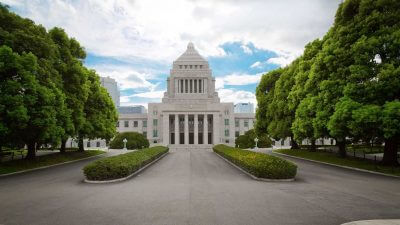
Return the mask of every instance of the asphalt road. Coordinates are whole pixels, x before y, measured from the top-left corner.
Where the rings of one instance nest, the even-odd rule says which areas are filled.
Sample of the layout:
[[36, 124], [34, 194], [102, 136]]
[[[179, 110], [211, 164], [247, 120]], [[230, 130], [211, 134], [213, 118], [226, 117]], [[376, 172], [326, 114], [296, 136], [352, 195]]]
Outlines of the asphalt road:
[[297, 181], [284, 183], [255, 181], [227, 163], [210, 151], [194, 149], [190, 151], [172, 152], [137, 176], [125, 182], [110, 184], [89, 184], [83, 183], [82, 167], [90, 160], [83, 161], [42, 170], [0, 178], [0, 224], [153, 224], [247, 224], [269, 224], [273, 225], [288, 224], [339, 224], [355, 220], [376, 219], [391, 219], [400, 218], [400, 179], [385, 177], [297, 160], [293, 160], [299, 165]]

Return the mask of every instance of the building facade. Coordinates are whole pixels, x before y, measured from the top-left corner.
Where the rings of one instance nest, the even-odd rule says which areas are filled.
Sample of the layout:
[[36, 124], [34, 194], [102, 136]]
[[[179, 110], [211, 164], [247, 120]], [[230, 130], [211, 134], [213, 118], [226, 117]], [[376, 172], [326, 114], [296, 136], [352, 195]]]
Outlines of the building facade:
[[167, 91], [165, 92], [161, 103], [148, 103], [148, 113], [131, 113], [119, 115], [118, 132], [135, 131], [143, 134], [147, 137], [151, 144], [159, 144], [178, 147], [194, 145], [203, 146], [209, 146], [221, 143], [233, 145], [237, 136], [252, 128], [254, 123], [254, 112], [248, 113], [234, 113], [234, 103], [221, 102], [215, 89], [215, 80], [208, 62], [196, 50], [193, 44], [189, 43], [185, 52], [176, 60], [173, 63], [167, 83]]
[[115, 106], [118, 107], [120, 106], [120, 92], [119, 92], [117, 83], [113, 78], [107, 77], [100, 77], [101, 85], [106, 88], [109, 94], [113, 101]]
[[254, 104], [249, 102], [247, 103], [238, 103], [234, 105], [234, 112], [237, 113], [254, 113]]

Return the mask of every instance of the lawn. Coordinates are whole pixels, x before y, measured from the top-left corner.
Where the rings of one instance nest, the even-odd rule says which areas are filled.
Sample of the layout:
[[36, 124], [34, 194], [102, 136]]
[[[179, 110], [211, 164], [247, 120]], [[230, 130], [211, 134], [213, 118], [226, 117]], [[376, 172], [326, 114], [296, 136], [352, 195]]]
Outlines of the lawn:
[[311, 152], [307, 150], [300, 150], [284, 149], [279, 150], [274, 150], [277, 152], [293, 156], [329, 163], [338, 165], [351, 167], [368, 170], [382, 173], [400, 176], [400, 167], [394, 167], [382, 166], [378, 164], [374, 164], [374, 162], [370, 160], [367, 160], [350, 157], [344, 158], [339, 158], [336, 154], [332, 153], [324, 152]]
[[83, 152], [73, 151], [69, 151], [63, 154], [61, 153], [55, 153], [41, 156], [37, 156], [35, 160], [31, 160], [21, 159], [10, 161], [0, 163], [0, 175], [21, 171], [41, 167], [48, 166], [61, 163], [89, 157], [97, 155], [104, 153], [104, 151], [96, 150], [87, 150]]

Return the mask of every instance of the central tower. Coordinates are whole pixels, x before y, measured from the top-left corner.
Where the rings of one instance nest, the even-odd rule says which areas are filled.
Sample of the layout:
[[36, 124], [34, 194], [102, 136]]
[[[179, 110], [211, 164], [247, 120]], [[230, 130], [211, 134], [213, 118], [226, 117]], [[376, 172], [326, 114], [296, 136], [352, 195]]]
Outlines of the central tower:
[[203, 58], [196, 50], [193, 44], [190, 41], [185, 52], [173, 62], [172, 68], [170, 71], [170, 76], [167, 80], [167, 89], [162, 100], [163, 103], [175, 103], [190, 104], [194, 101], [199, 104], [212, 103], [218, 103], [220, 102], [218, 94], [215, 90], [215, 80], [212, 76], [212, 72], [206, 59]]

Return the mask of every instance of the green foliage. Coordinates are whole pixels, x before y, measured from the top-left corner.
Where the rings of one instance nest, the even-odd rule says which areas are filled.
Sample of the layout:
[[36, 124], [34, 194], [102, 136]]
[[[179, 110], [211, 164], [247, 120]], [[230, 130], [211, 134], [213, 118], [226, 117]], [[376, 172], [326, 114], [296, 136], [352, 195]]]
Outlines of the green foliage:
[[93, 162], [84, 167], [83, 170], [85, 177], [89, 180], [109, 180], [127, 177], [147, 164], [153, 161], [157, 158], [163, 154], [168, 152], [168, 148], [161, 146], [158, 146], [150, 148], [119, 155], [105, 158]]
[[344, 156], [346, 138], [367, 142], [382, 139], [385, 143], [384, 161], [390, 164], [397, 164], [396, 151], [400, 137], [397, 108], [400, 94], [400, 22], [400, 1], [384, 0], [345, 0], [338, 8], [333, 25], [322, 40], [315, 40], [307, 45], [302, 56], [287, 67], [269, 72], [268, 74], [280, 73], [278, 78], [273, 80], [273, 94], [264, 92], [266, 85], [262, 79], [256, 93], [258, 103], [257, 120], [256, 131], [270, 134], [273, 138], [280, 138], [293, 135], [296, 140], [308, 139], [313, 141], [319, 138], [331, 137], [336, 139], [340, 154]]
[[68, 137], [82, 137], [111, 139], [115, 134], [115, 123], [117, 119], [117, 113], [111, 99], [105, 89], [101, 87], [98, 76], [94, 71], [90, 71], [83, 66], [82, 61], [86, 56], [85, 51], [75, 39], [71, 38], [60, 28], [54, 28], [47, 32], [45, 28], [19, 16], [9, 11], [7, 7], [0, 3], [0, 122], [0, 151], [3, 146], [18, 146], [25, 143], [28, 147], [28, 158], [35, 158], [35, 147], [48, 143], [56, 147], [62, 140], [64, 144]]
[[275, 179], [286, 179], [295, 178], [297, 171], [297, 166], [293, 163], [275, 156], [259, 153], [254, 152], [231, 147], [224, 145], [217, 145], [213, 147], [213, 151], [222, 156], [255, 176], [260, 178]]
[[255, 147], [255, 143], [254, 139], [257, 137], [259, 139], [258, 144], [257, 142], [258, 147], [263, 148], [271, 147], [272, 143], [271, 139], [265, 134], [263, 134], [259, 136], [258, 137], [253, 129], [252, 129], [248, 131], [243, 135], [241, 135], [235, 139], [235, 145], [245, 149], [248, 148], [253, 148]]
[[122, 149], [124, 145], [122, 140], [126, 139], [127, 141], [126, 145], [127, 149], [137, 149], [148, 148], [149, 146], [149, 142], [145, 136], [139, 133], [135, 132], [125, 132], [121, 133], [118, 133], [113, 139], [110, 143], [110, 148], [115, 149]]

